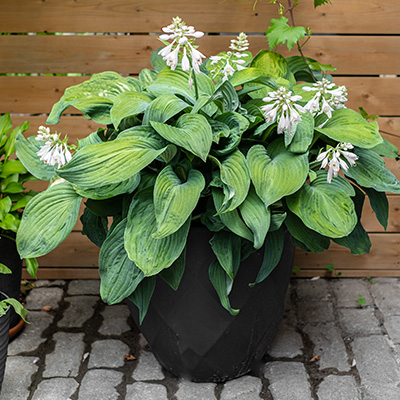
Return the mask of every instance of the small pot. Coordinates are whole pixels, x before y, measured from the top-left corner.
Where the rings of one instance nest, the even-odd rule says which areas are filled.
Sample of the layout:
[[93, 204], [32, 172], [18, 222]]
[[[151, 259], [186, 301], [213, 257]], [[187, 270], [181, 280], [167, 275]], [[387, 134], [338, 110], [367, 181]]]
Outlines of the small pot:
[[[6, 363], [8, 346], [9, 338], [9, 333], [11, 309], [9, 306], [5, 315], [0, 316], [0, 394], [1, 391], [4, 375]], [[9, 297], [2, 292], [0, 292], [0, 301]]]

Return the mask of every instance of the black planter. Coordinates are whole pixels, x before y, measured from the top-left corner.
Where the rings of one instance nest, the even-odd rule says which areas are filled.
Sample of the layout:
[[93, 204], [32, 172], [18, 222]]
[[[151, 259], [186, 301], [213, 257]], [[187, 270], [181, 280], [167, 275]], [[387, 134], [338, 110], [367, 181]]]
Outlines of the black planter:
[[[9, 308], [5, 315], [0, 316], [0, 394], [1, 391], [4, 375], [6, 363], [9, 338], [10, 314], [11, 308]], [[0, 292], [0, 301], [8, 297], [5, 294]]]
[[[0, 262], [10, 268], [13, 274], [0, 274], [0, 291], [5, 292], [11, 298], [19, 300], [20, 296], [22, 265], [22, 261], [17, 251], [15, 241], [1, 236], [0, 243]], [[15, 313], [14, 309], [10, 309], [10, 328], [15, 327], [22, 319]]]
[[241, 309], [237, 316], [230, 315], [221, 305], [218, 297], [209, 279], [208, 272], [209, 266], [215, 257], [209, 244], [212, 233], [204, 228], [193, 227], [190, 232], [187, 245], [186, 268], [178, 291], [173, 291], [161, 278], [157, 277], [157, 283], [147, 315], [139, 327], [138, 310], [130, 301], [127, 302], [133, 317], [161, 365], [175, 375], [200, 382], [221, 382], [241, 376], [258, 366], [273, 338], [283, 313], [285, 297], [293, 265], [294, 247], [287, 232], [286, 234], [284, 252], [278, 265], [266, 280], [251, 289], [247, 283], [254, 282], [263, 258], [263, 251], [256, 252], [241, 264], [230, 297], [232, 307]]

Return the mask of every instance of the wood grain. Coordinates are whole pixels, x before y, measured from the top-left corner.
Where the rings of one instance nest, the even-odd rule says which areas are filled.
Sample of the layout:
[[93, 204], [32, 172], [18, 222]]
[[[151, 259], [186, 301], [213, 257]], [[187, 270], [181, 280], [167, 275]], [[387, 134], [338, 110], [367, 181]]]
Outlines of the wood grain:
[[[0, 73], [96, 73], [109, 70], [113, 70], [123, 74], [138, 74], [142, 68], [152, 68], [150, 61], [151, 52], [162, 45], [157, 36], [142, 35], [126, 36], [109, 35], [111, 36], [0, 36]], [[366, 75], [397, 74], [400, 70], [400, 36], [333, 36], [314, 36], [304, 48], [305, 54], [325, 64], [331, 64], [338, 68], [337, 74], [346, 75]], [[205, 36], [197, 42], [202, 52], [208, 57], [227, 50], [231, 40], [235, 36]], [[250, 50], [255, 56], [259, 50], [268, 48], [265, 36], [249, 36]], [[296, 48], [290, 52], [281, 45], [276, 49], [285, 56], [298, 55]]]
[[[277, 7], [266, 1], [259, 1], [253, 10], [254, 1], [242, 1], [228, 0], [222, 1], [204, 0], [200, 3], [194, 0], [171, 0], [167, 2], [155, 0], [139, 1], [104, 0], [100, 2], [96, 0], [77, 1], [73, 0], [56, 1], [46, 0], [14, 0], [1, 3], [0, 24], [3, 32], [159, 32], [161, 27], [169, 24], [172, 17], [179, 15], [190, 25], [194, 25], [197, 29], [207, 32], [265, 32], [269, 19], [278, 17]], [[395, 34], [400, 33], [400, 26], [398, 22], [398, 0], [350, 0], [335, 0], [332, 5], [327, 5], [313, 9], [313, 0], [302, 1], [296, 11], [296, 23], [311, 27], [314, 32], [337, 33], [388, 33]]]

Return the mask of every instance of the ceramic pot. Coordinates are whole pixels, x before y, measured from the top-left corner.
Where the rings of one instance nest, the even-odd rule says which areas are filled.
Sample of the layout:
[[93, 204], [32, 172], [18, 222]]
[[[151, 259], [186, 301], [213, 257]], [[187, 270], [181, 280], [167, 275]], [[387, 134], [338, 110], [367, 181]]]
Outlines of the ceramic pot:
[[229, 298], [233, 308], [241, 309], [237, 315], [233, 316], [223, 308], [208, 275], [209, 266], [215, 257], [209, 244], [212, 233], [203, 227], [192, 227], [187, 241], [186, 268], [178, 290], [174, 291], [159, 277], [143, 324], [139, 326], [138, 310], [132, 302], [127, 302], [136, 323], [149, 344], [155, 356], [162, 366], [177, 376], [200, 382], [221, 382], [241, 376], [258, 367], [274, 336], [283, 314], [285, 298], [293, 265], [294, 249], [289, 233], [286, 231], [284, 250], [280, 262], [267, 279], [251, 288], [248, 283], [254, 282], [263, 259], [263, 249], [253, 254], [241, 264]]
[[[1, 391], [4, 375], [7, 356], [7, 353], [9, 338], [10, 314], [11, 308], [9, 307], [5, 315], [0, 316], [0, 394]], [[4, 293], [0, 292], [0, 301], [8, 297]]]

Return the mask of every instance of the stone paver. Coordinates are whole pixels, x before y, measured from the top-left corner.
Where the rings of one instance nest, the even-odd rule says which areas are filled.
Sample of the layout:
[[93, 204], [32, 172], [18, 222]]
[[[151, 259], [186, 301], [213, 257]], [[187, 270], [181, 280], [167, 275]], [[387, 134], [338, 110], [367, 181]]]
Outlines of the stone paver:
[[142, 400], [146, 399], [157, 400], [168, 400], [167, 394], [167, 390], [165, 386], [158, 384], [154, 384], [142, 382], [137, 382], [127, 386], [126, 396], [126, 400]]
[[357, 385], [353, 376], [342, 376], [330, 375], [325, 377], [319, 386], [317, 393], [320, 400], [362, 400], [361, 392]]
[[314, 344], [314, 354], [320, 356], [319, 364], [320, 369], [331, 368], [335, 368], [341, 371], [348, 371], [350, 367], [347, 361], [348, 358], [344, 342], [343, 342], [340, 331], [334, 323], [328, 323], [322, 325], [314, 326], [308, 325], [304, 328], [304, 332], [308, 335], [310, 339]]
[[381, 333], [381, 329], [379, 321], [375, 316], [374, 309], [370, 308], [360, 308], [356, 309], [338, 309], [339, 317], [342, 327], [346, 334], [352, 335], [357, 334], [362, 335], [377, 334]]
[[331, 302], [325, 301], [307, 301], [301, 300], [298, 305], [299, 315], [299, 320], [305, 323], [314, 324], [318, 324], [330, 322], [334, 321], [333, 307]]
[[387, 331], [389, 336], [394, 343], [399, 344], [400, 344], [400, 316], [390, 316], [386, 318], [385, 319], [384, 325]]
[[136, 368], [133, 373], [132, 377], [137, 381], [160, 380], [164, 379], [164, 374], [160, 365], [152, 353], [148, 351], [144, 351], [140, 353]]
[[274, 400], [312, 400], [311, 388], [308, 379], [307, 373], [303, 364], [299, 362], [286, 362], [274, 361], [276, 362], [267, 363], [265, 367], [264, 374], [269, 381], [269, 388]]
[[52, 378], [54, 379], [45, 380], [40, 383], [32, 399], [33, 400], [64, 400], [69, 398], [77, 389], [79, 385], [77, 381], [73, 378]]
[[24, 328], [22, 332], [18, 337], [18, 341], [14, 340], [9, 343], [8, 352], [9, 355], [16, 355], [25, 352], [31, 352], [35, 350], [42, 343], [47, 340], [41, 336], [43, 331], [48, 328], [53, 321], [54, 317], [50, 313], [43, 311], [30, 311], [27, 317], [29, 324], [25, 324]]
[[87, 280], [81, 279], [83, 280], [73, 280], [69, 282], [68, 291], [68, 295], [99, 295], [100, 291], [100, 280]]
[[38, 370], [38, 366], [34, 362], [35, 357], [23, 357], [18, 356], [14, 357], [8, 357], [7, 360], [0, 400], [26, 400], [30, 393], [30, 388], [32, 375]]
[[114, 305], [105, 307], [101, 314], [104, 319], [100, 328], [99, 332], [104, 335], [120, 335], [123, 333], [131, 330], [131, 328], [128, 324], [127, 320], [130, 315], [130, 312], [127, 306], [123, 304], [119, 305]]
[[88, 367], [91, 368], [100, 368], [98, 367], [115, 368], [122, 367], [125, 362], [124, 355], [127, 355], [129, 352], [129, 346], [121, 341], [117, 340], [110, 339], [108, 340], [103, 340], [97, 341], [92, 344], [92, 350], [89, 359]]
[[284, 357], [285, 358], [293, 358], [297, 356], [301, 356], [302, 352], [303, 342], [300, 334], [296, 332], [294, 328], [282, 323], [279, 327], [270, 349], [269, 348], [268, 353], [271, 357], [276, 358]]
[[39, 280], [35, 282], [35, 285], [37, 288], [42, 287], [48, 287], [52, 286], [54, 287], [56, 286], [61, 287], [65, 285], [67, 281], [63, 280]]
[[54, 351], [46, 356], [45, 362], [46, 366], [42, 376], [46, 377], [73, 377], [77, 376], [82, 358], [84, 353], [83, 333], [72, 333], [58, 332], [54, 334], [53, 338], [56, 343]]
[[65, 301], [69, 303], [69, 307], [65, 310], [63, 318], [58, 322], [58, 327], [82, 327], [85, 322], [92, 316], [94, 312], [94, 308], [97, 303], [99, 299], [97, 296], [74, 296], [72, 297], [66, 297]]
[[216, 385], [212, 383], [195, 383], [185, 380], [179, 382], [179, 389], [175, 395], [178, 400], [212, 400], [216, 399], [215, 394], [215, 389]]
[[384, 278], [380, 278], [375, 280], [377, 282], [373, 285], [371, 285], [371, 291], [374, 299], [378, 307], [384, 314], [388, 316], [395, 315], [400, 315], [400, 282]]
[[332, 287], [337, 303], [337, 307], [355, 308], [360, 305], [356, 302], [360, 295], [366, 299], [365, 306], [370, 306], [374, 303], [371, 294], [370, 296], [369, 288], [372, 286], [371, 283], [358, 279], [337, 279], [332, 282]]
[[301, 280], [297, 281], [296, 290], [298, 298], [302, 300], [313, 301], [327, 301], [331, 299], [329, 281], [320, 279], [314, 281], [309, 279], [305, 280]]
[[35, 310], [41, 310], [44, 306], [49, 306], [53, 309], [58, 309], [58, 304], [62, 298], [64, 293], [63, 289], [56, 287], [42, 287], [40, 288], [36, 288], [31, 290], [26, 299], [25, 307], [30, 311]]
[[111, 370], [98, 369], [94, 370], [88, 370], [82, 380], [81, 387], [80, 385], [78, 400], [116, 400], [120, 398], [116, 388], [121, 382], [123, 378], [122, 372], [115, 371]]
[[243, 377], [230, 381], [225, 384], [220, 397], [221, 400], [259, 400], [260, 396], [259, 395], [262, 389], [262, 383], [261, 379], [256, 377], [250, 376], [243, 376]]

